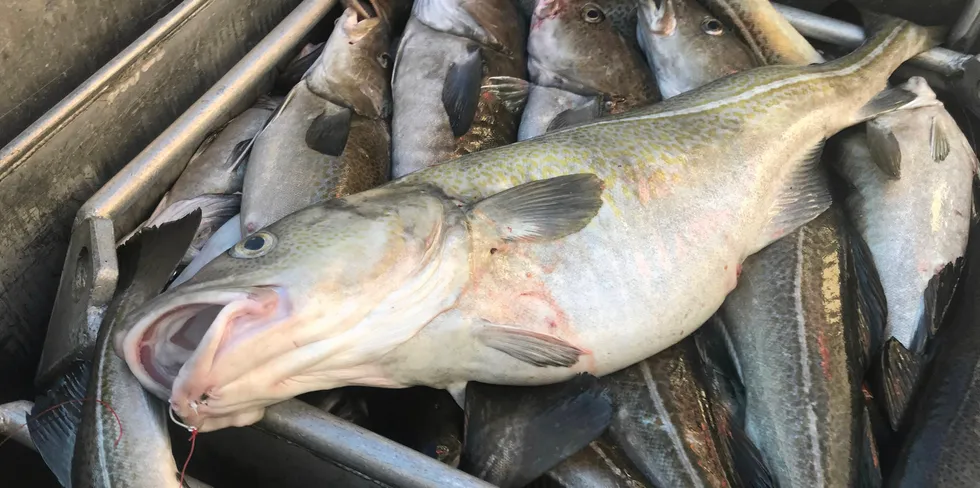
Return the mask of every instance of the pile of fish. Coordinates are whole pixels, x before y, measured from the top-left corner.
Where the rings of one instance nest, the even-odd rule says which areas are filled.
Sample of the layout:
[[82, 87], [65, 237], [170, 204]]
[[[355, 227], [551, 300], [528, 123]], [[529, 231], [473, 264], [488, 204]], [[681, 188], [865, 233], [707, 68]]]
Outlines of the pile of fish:
[[[980, 238], [968, 238], [976, 223], [973, 187], [979, 165], [970, 139], [923, 77], [893, 78], [901, 63], [942, 43], [945, 30], [861, 11], [868, 40], [855, 50], [815, 49], [765, 0], [349, 0], [325, 43], [306, 46], [280, 75], [278, 88], [207, 138], [148, 221], [119, 242], [120, 283], [92, 358], [35, 403], [34, 412], [88, 395], [115, 407], [112, 413], [95, 402], [66, 405], [30, 429], [34, 442], [65, 486], [170, 486], [178, 483], [164, 415], [205, 438], [261, 421], [270, 407], [295, 397], [498, 486], [623, 487], [973, 486], [980, 471], [980, 322]], [[130, 430], [116, 442], [117, 420]]]

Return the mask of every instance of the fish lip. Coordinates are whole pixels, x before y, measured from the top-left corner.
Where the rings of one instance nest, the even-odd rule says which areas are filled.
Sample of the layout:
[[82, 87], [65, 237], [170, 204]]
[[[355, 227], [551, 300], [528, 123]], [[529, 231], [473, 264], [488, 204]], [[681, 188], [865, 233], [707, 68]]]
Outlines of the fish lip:
[[[152, 360], [144, 355], [143, 348], [155, 339], [155, 334], [160, 326], [167, 327], [174, 323], [166, 319], [194, 307], [222, 306], [222, 310], [232, 303], [249, 300], [258, 301], [268, 301], [270, 291], [274, 293], [277, 301], [276, 307], [282, 307], [286, 299], [286, 294], [279, 285], [262, 285], [244, 288], [232, 289], [203, 289], [176, 295], [166, 301], [152, 305], [152, 312], [141, 317], [130, 329], [115, 336], [114, 344], [116, 352], [127, 364], [129, 368], [144, 387], [156, 396], [166, 401], [171, 395], [176, 382], [177, 376], [169, 378], [169, 385], [160, 380], [165, 374], [157, 370], [151, 371]], [[195, 350], [201, 346], [203, 340], [195, 345]], [[184, 322], [197, 315], [193, 313], [190, 318], [183, 318]], [[144, 359], [151, 365], [144, 364]]]

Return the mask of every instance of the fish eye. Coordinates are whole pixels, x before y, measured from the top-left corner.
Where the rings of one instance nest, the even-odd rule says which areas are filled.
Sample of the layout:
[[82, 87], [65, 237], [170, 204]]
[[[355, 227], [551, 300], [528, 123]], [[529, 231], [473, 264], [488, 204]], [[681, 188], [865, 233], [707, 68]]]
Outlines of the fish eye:
[[708, 18], [704, 19], [701, 24], [701, 28], [703, 32], [710, 35], [715, 36], [721, 35], [723, 33], [724, 27], [722, 23], [718, 20], [714, 18]]
[[263, 256], [276, 247], [277, 239], [275, 235], [267, 231], [259, 231], [236, 244], [229, 252], [229, 255], [236, 258], [248, 259]]
[[585, 21], [589, 23], [600, 23], [605, 19], [605, 15], [598, 5], [590, 3], [583, 6], [582, 11], [582, 16]]
[[379, 63], [383, 68], [387, 68], [389, 66], [390, 60], [391, 59], [390, 55], [386, 53], [382, 53], [377, 58]]

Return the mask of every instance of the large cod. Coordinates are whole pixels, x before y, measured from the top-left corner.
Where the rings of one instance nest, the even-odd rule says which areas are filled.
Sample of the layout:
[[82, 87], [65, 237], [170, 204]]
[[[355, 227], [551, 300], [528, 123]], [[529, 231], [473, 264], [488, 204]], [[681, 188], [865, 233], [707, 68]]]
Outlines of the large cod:
[[379, 188], [318, 204], [294, 213], [241, 241], [190, 279], [132, 312], [116, 340], [116, 348], [145, 387], [168, 402], [176, 414], [201, 431], [251, 424], [262, 418], [265, 407], [304, 392], [355, 384], [393, 388], [424, 384], [457, 392], [468, 381], [502, 384], [544, 384], [565, 380], [582, 371], [602, 376], [635, 363], [680, 341], [708, 319], [735, 286], [742, 260], [826, 210], [831, 200], [810, 153], [815, 144], [850, 125], [915, 102], [915, 94], [899, 88], [884, 91], [888, 76], [905, 60], [937, 44], [938, 32], [904, 21], [879, 21], [876, 36], [848, 56], [821, 65], [764, 67], [735, 74], [653, 106], [502, 147], [482, 151], [414, 173]]

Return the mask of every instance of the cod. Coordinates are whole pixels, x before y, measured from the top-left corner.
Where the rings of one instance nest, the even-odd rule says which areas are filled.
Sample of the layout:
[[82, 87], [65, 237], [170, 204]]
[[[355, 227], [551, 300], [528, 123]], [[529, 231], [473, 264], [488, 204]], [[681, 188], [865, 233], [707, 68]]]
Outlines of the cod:
[[383, 186], [302, 209], [241, 240], [190, 280], [143, 304], [127, 316], [114, 347], [148, 391], [168, 401], [174, 413], [202, 432], [255, 423], [269, 405], [308, 391], [355, 385], [394, 388], [425, 385], [460, 393], [467, 381], [512, 385], [536, 385], [560, 382], [583, 372], [601, 376], [625, 368], [678, 342], [707, 321], [734, 287], [742, 260], [822, 213], [832, 202], [810, 148], [844, 128], [916, 102], [915, 94], [901, 88], [885, 90], [888, 77], [902, 62], [938, 44], [941, 33], [903, 20], [876, 20], [874, 37], [850, 54], [822, 65], [761, 67], [729, 76], [655, 105], [466, 156], [413, 173]]

